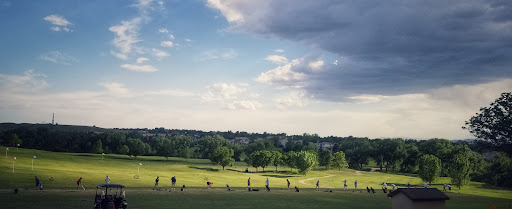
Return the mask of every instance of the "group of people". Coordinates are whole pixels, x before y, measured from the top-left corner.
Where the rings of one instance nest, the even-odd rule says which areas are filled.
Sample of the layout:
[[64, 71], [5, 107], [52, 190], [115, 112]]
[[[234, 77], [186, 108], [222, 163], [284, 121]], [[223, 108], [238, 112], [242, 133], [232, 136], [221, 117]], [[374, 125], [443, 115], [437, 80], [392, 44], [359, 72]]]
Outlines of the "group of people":
[[[43, 186], [37, 176], [35, 176], [36, 188], [42, 190]], [[175, 175], [171, 179], [171, 189], [176, 189], [176, 182], [177, 180]], [[82, 176], [77, 181], [77, 189], [81, 188], [85, 191], [85, 187], [82, 184]], [[249, 191], [258, 191], [251, 188], [251, 178], [249, 177], [247, 181], [247, 187]], [[154, 186], [153, 190], [158, 189], [159, 187], [159, 176], [156, 177]], [[270, 191], [270, 182], [268, 177], [265, 182], [266, 191]], [[384, 193], [388, 193], [388, 185], [384, 182], [382, 185], [382, 189]], [[446, 188], [451, 191], [451, 186], [445, 183], [443, 186], [443, 191], [446, 192]], [[344, 190], [348, 190], [347, 180], [343, 180]], [[375, 190], [372, 188], [366, 187], [368, 193], [375, 193]], [[211, 189], [212, 182], [207, 180], [206, 185], [207, 183], [207, 189]], [[112, 181], [107, 174], [105, 179], [105, 183], [109, 183]], [[317, 180], [316, 185], [316, 190], [320, 190], [320, 180]], [[358, 184], [357, 179], [354, 182], [354, 190], [358, 190]], [[290, 188], [291, 182], [286, 178], [288, 191]], [[396, 188], [396, 184], [391, 184], [392, 190], [393, 192]], [[187, 186], [183, 185], [180, 191], [184, 191]], [[299, 193], [299, 188], [295, 185], [295, 191]], [[426, 181], [423, 186], [427, 189], [428, 185]], [[409, 181], [406, 187], [411, 188]], [[230, 187], [227, 185], [229, 189], [227, 189], [231, 191]]]

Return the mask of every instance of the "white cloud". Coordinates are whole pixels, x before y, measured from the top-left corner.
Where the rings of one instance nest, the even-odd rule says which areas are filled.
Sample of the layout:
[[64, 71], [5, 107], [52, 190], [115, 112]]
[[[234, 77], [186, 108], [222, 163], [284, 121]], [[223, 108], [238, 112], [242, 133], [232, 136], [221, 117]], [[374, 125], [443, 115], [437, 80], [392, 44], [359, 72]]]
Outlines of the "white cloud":
[[169, 56], [170, 56], [167, 52], [154, 48], [153, 47], [152, 51], [154, 55], [155, 56], [159, 58], [163, 58]]
[[265, 72], [261, 73], [255, 80], [262, 83], [273, 84], [279, 84], [279, 85], [295, 87], [300, 86], [301, 81], [306, 80], [306, 75], [301, 72], [296, 72], [291, 69], [301, 64], [301, 60], [297, 59], [285, 65], [280, 66], [272, 70]]
[[160, 45], [166, 47], [173, 47], [174, 45], [175, 44], [171, 41], [162, 41]]
[[282, 49], [277, 49], [273, 51], [275, 51], [275, 52], [279, 53], [283, 53], [286, 51]]
[[304, 91], [295, 91], [291, 92], [287, 93], [289, 94], [282, 95], [278, 98], [273, 100], [275, 103], [277, 107], [281, 109], [285, 109], [289, 107], [303, 107], [307, 105], [309, 103], [311, 96], [307, 95], [308, 94]]
[[165, 28], [160, 28], [159, 31], [161, 33], [168, 33], [168, 30]]
[[118, 52], [110, 52], [115, 56], [122, 59], [126, 59], [128, 55], [132, 52], [135, 43], [139, 42], [138, 37], [139, 25], [141, 22], [141, 17], [136, 17], [129, 21], [121, 21], [121, 24], [110, 27], [109, 30], [117, 35], [112, 42], [114, 46], [118, 49]]
[[184, 41], [189, 42], [193, 41], [192, 40], [188, 38], [185, 38]]
[[332, 63], [335, 65], [338, 65], [338, 60], [336, 60]]
[[317, 71], [322, 70], [323, 64], [324, 66], [324, 61], [320, 59], [316, 60], [318, 61], [313, 61], [308, 64], [309, 68], [313, 71]]
[[208, 102], [215, 101], [220, 101], [230, 99], [236, 99], [238, 94], [239, 94], [246, 91], [245, 85], [237, 84], [220, 83], [216, 83], [211, 86], [207, 86], [207, 91], [205, 94], [201, 95], [201, 99], [204, 101]]
[[234, 49], [226, 49], [222, 50], [212, 50], [204, 52], [202, 56], [202, 60], [219, 59], [223, 59], [227, 60], [228, 59], [232, 59], [238, 56]]
[[169, 34], [169, 39], [174, 40], [175, 38], [175, 36], [171, 34], [170, 36]]
[[66, 26], [71, 25], [71, 23], [63, 17], [58, 15], [50, 15], [43, 18], [43, 19], [49, 22], [54, 25], [61, 26]]
[[[26, 70], [23, 75], [16, 75], [0, 74], [0, 85], [2, 90], [7, 90], [15, 92], [36, 92], [44, 89], [49, 85], [44, 79], [46, 75], [37, 73], [33, 70]], [[7, 100], [2, 100], [5, 101]]]
[[141, 64], [146, 61], [149, 61], [149, 59], [144, 57], [140, 57], [136, 59], [136, 63], [139, 64]]
[[355, 103], [362, 104], [372, 103], [379, 102], [383, 99], [387, 97], [386, 96], [380, 95], [359, 95], [355, 96], [347, 97], [347, 99], [348, 99], [355, 102]]
[[237, 100], [225, 105], [226, 109], [233, 110], [255, 110], [260, 107], [262, 106], [260, 102], [249, 100]]
[[157, 91], [148, 91], [144, 92], [144, 95], [148, 95], [165, 96], [184, 97], [195, 96], [197, 96], [197, 94], [189, 91], [183, 90], [161, 90]]
[[100, 83], [100, 86], [103, 86], [107, 91], [109, 95], [117, 97], [121, 97], [125, 98], [130, 97], [134, 97], [134, 94], [122, 84], [120, 83], [114, 82], [110, 82], [108, 83]]
[[40, 55], [40, 59], [58, 64], [69, 65], [73, 64], [74, 63], [78, 63], [79, 61], [79, 60], [71, 56], [61, 52], [57, 51], [50, 51]]
[[283, 64], [287, 64], [289, 62], [287, 58], [283, 56], [277, 55], [270, 55], [265, 58], [265, 60], [272, 62], [276, 64], [282, 65]]
[[159, 70], [150, 65], [138, 65], [128, 64], [124, 64], [120, 66], [131, 71], [140, 72], [154, 72]]
[[50, 15], [43, 18], [46, 21], [55, 26], [49, 28], [52, 30], [57, 32], [61, 31], [70, 32], [74, 31], [68, 26], [71, 26], [73, 24], [71, 23], [63, 17], [58, 15]]
[[229, 22], [243, 22], [244, 18], [241, 12], [237, 10], [232, 8], [231, 5], [237, 3], [234, 1], [229, 1], [213, 0], [208, 0], [207, 3], [208, 6], [214, 8], [218, 9], [226, 18]]

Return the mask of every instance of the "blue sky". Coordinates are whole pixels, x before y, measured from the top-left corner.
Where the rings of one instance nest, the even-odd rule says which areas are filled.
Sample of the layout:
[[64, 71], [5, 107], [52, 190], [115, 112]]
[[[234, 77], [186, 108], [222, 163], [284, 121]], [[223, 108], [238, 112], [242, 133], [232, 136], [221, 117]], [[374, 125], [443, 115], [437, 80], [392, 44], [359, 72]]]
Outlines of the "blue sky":
[[0, 98], [0, 122], [50, 122], [52, 113], [60, 124], [93, 125], [102, 127], [145, 128], [162, 127], [184, 129], [286, 133], [291, 134], [314, 133], [324, 136], [406, 137], [423, 139], [436, 137], [452, 139], [470, 138], [470, 134], [460, 128], [480, 107], [488, 105], [503, 92], [512, 90], [512, 49], [512, 5], [507, 1], [376, 1], [287, 0], [271, 1], [202, 0], [182, 1], [141, 0], [105, 1], [46, 1], [0, 0]]

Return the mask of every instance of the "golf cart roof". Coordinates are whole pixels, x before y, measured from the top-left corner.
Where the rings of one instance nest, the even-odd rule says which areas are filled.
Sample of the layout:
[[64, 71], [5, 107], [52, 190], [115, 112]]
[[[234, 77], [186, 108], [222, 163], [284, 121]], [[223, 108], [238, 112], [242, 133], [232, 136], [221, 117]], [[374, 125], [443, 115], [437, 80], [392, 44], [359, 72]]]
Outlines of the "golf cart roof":
[[115, 188], [123, 188], [126, 186], [119, 184], [114, 184], [106, 183], [104, 184], [97, 184], [98, 187]]

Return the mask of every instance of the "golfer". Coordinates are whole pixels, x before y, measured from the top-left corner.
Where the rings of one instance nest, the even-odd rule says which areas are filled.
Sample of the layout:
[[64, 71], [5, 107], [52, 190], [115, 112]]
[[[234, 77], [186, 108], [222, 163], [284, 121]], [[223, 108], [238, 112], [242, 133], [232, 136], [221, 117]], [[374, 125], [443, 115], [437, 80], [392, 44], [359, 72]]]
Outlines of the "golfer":
[[176, 179], [176, 178], [174, 175], [171, 179], [172, 183], [172, 189], [175, 189]]
[[82, 177], [81, 177], [77, 180], [76, 184], [77, 182], [77, 188], [78, 190], [81, 186], [84, 191], [85, 189], [82, 184]]
[[316, 185], [316, 189], [319, 190], [319, 180], [317, 180]]
[[105, 181], [107, 184], [110, 183], [110, 179], [108, 175], [107, 175], [105, 179]]
[[267, 177], [266, 182], [266, 186], [269, 187], [269, 179]]
[[359, 189], [357, 187], [357, 178], [354, 183], [355, 185], [355, 190]]
[[155, 184], [153, 190], [156, 188], [158, 188], [159, 176], [157, 176], [157, 178], [155, 180]]
[[249, 177], [247, 183], [248, 186], [246, 187], [250, 188], [251, 184], [250, 179]]
[[39, 189], [40, 180], [36, 177], [38, 176], [35, 176], [35, 182], [36, 186], [35, 184], [36, 190]]
[[344, 190], [348, 190], [347, 184], [347, 180], [344, 180]]

